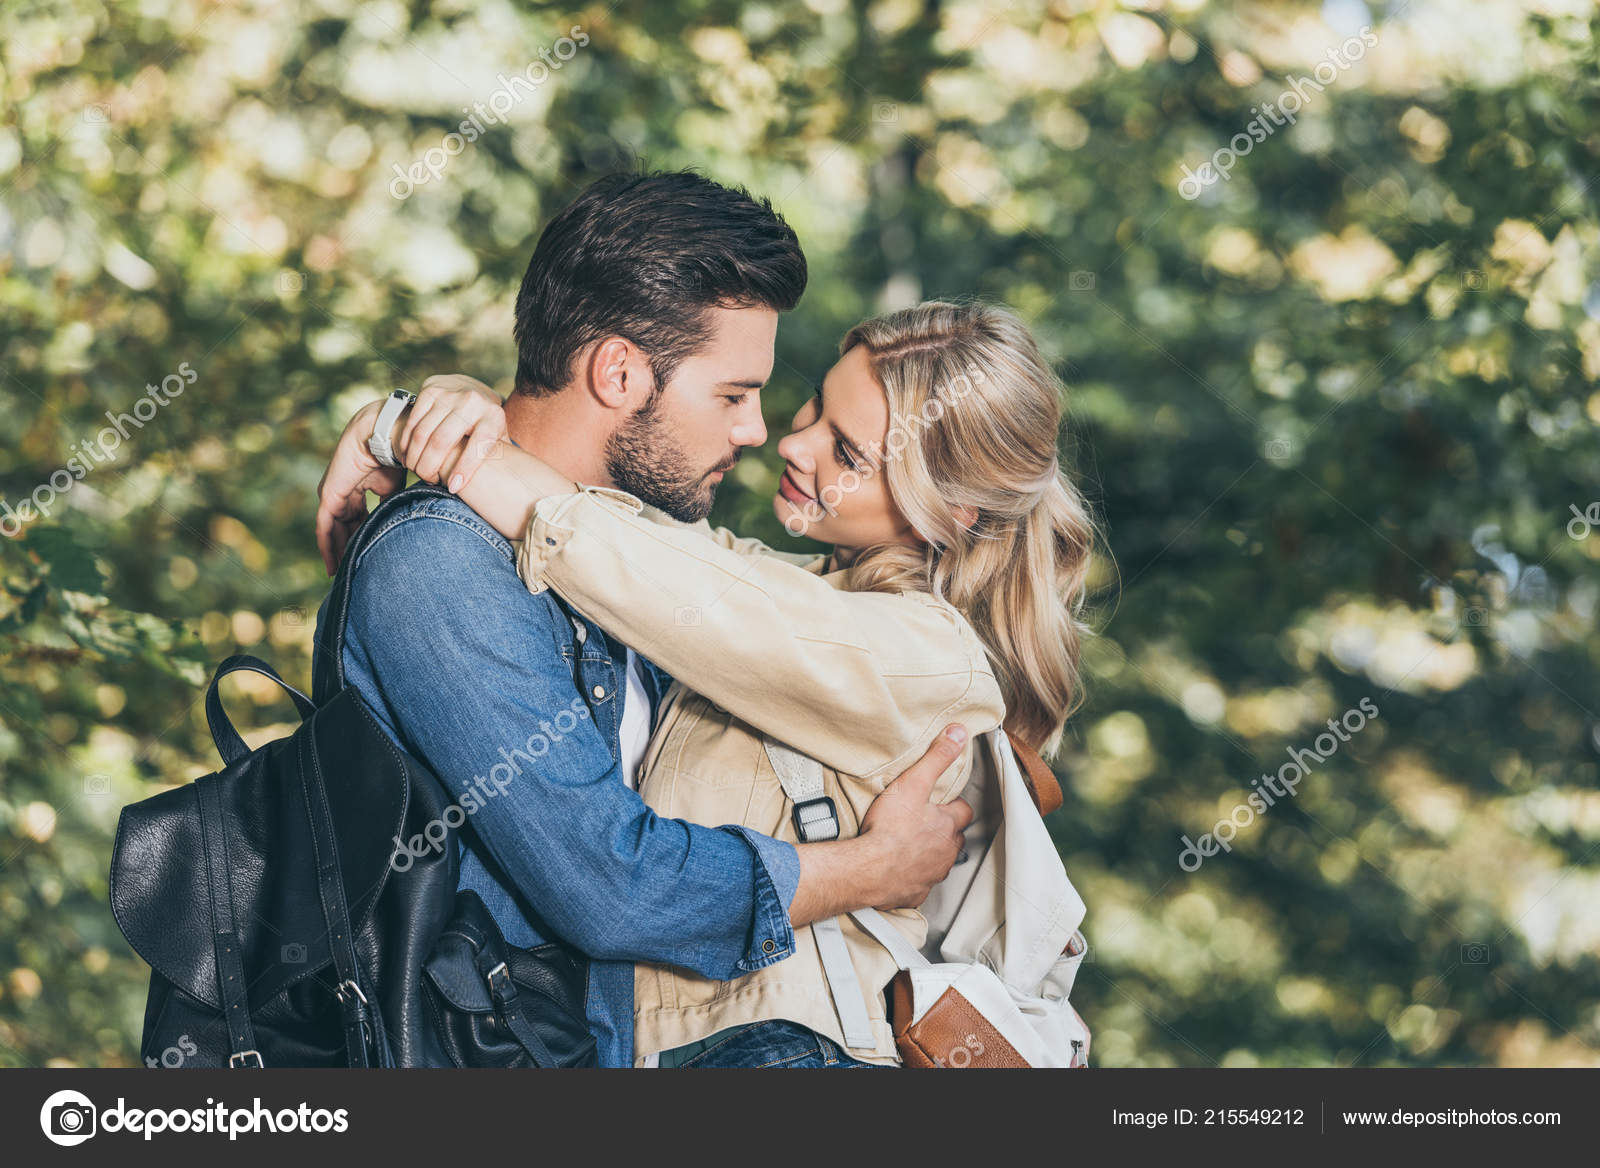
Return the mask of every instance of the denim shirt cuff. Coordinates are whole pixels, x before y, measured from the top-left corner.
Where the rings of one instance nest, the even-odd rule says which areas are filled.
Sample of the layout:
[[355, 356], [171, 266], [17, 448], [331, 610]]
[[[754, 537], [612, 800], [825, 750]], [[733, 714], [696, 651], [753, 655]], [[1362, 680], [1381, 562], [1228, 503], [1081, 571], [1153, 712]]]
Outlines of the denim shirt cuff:
[[742, 836], [757, 857], [751, 949], [736, 963], [740, 972], [752, 972], [790, 956], [795, 951], [794, 938], [788, 907], [798, 888], [800, 869], [798, 854], [794, 846], [740, 825], [728, 825], [726, 829]]

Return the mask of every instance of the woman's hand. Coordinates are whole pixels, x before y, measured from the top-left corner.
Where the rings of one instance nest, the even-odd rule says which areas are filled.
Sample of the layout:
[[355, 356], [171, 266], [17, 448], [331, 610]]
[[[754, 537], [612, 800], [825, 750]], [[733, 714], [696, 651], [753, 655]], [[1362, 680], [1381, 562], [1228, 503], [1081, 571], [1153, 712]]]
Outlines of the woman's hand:
[[367, 443], [373, 432], [377, 416], [383, 404], [381, 400], [366, 405], [353, 416], [341, 435], [332, 459], [319, 484], [319, 506], [316, 519], [316, 538], [328, 575], [334, 574], [350, 537], [367, 516], [365, 493], [368, 489], [383, 497], [404, 485], [405, 471], [381, 466], [369, 451]]
[[[424, 381], [416, 403], [401, 414], [391, 441], [396, 456], [422, 479], [435, 482], [449, 473], [449, 489], [459, 494], [486, 459], [499, 456], [498, 443], [508, 436], [502, 401], [486, 384], [464, 375], [435, 375]], [[368, 448], [382, 400], [359, 409], [345, 428], [319, 487], [319, 506], [316, 522], [317, 543], [329, 575], [334, 574], [351, 535], [367, 517], [365, 493], [369, 490], [383, 497], [405, 485], [405, 469], [381, 467]]]
[[448, 473], [448, 490], [459, 494], [486, 459], [496, 456], [498, 445], [509, 434], [502, 400], [486, 384], [464, 375], [436, 375], [426, 379], [395, 443], [396, 454], [419, 478], [432, 482], [444, 481]]

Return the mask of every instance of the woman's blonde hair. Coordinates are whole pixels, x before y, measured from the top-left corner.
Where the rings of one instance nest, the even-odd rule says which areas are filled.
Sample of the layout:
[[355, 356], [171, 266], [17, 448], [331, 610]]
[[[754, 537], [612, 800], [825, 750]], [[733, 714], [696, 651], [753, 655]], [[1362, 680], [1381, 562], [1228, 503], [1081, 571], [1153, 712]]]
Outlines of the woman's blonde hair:
[[[890, 423], [884, 450], [879, 455], [891, 499], [927, 544], [883, 545], [864, 550], [851, 567], [848, 587], [862, 591], [926, 590], [949, 601], [973, 626], [989, 653], [1008, 706], [1007, 729], [1043, 754], [1055, 752], [1066, 718], [1081, 704], [1080, 643], [1087, 630], [1081, 619], [1095, 530], [1082, 497], [1061, 470], [1057, 450], [1064, 389], [1018, 316], [1001, 306], [934, 301], [860, 323], [841, 342], [841, 355], [860, 345], [888, 399]], [[965, 527], [957, 517], [976, 517]]]

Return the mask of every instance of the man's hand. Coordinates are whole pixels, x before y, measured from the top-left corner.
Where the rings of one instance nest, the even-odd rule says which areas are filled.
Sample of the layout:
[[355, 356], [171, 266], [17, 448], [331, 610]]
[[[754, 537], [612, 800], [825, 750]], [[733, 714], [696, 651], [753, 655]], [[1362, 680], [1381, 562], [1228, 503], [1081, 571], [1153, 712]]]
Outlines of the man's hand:
[[875, 846], [884, 883], [871, 907], [886, 908], [915, 908], [924, 902], [934, 886], [944, 879], [960, 854], [964, 830], [974, 818], [971, 806], [959, 797], [943, 805], [931, 802], [932, 790], [947, 768], [959, 756], [968, 736], [963, 726], [949, 726], [920, 759], [885, 788], [867, 810], [859, 837]]
[[334, 575], [350, 537], [367, 516], [365, 492], [371, 490], [380, 496], [388, 495], [405, 484], [405, 471], [382, 467], [368, 450], [367, 441], [372, 435], [377, 415], [383, 404], [380, 400], [364, 407], [354, 415], [341, 435], [333, 457], [319, 484], [319, 506], [316, 519], [316, 538], [328, 575]]
[[930, 801], [937, 780], [959, 756], [969, 737], [964, 727], [951, 724], [916, 763], [889, 784], [868, 809], [859, 835], [851, 840], [798, 845], [802, 876], [790, 906], [791, 923], [796, 927], [856, 909], [917, 907], [948, 873], [959, 855], [964, 830], [974, 818], [971, 806], [959, 798], [941, 806]]

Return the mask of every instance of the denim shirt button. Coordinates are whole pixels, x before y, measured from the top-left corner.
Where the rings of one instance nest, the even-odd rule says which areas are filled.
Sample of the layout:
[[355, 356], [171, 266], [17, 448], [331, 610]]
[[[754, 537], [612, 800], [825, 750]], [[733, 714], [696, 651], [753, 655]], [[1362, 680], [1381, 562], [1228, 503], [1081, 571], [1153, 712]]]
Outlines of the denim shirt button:
[[777, 946], [773, 940], [768, 939], [763, 942], [762, 947], [764, 952], [769, 954], [775, 951]]
[[593, 686], [593, 694], [596, 699], [604, 699], [606, 690], [600, 685]]

